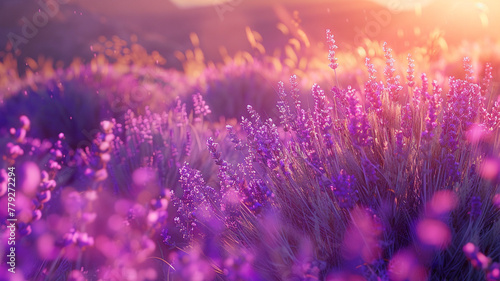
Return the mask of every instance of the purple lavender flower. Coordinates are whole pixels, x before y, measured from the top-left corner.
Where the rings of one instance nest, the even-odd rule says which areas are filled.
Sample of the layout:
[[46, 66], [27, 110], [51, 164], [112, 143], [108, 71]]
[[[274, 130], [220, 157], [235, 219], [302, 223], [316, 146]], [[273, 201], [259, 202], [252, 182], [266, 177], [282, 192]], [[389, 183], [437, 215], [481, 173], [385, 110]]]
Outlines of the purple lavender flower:
[[429, 100], [430, 98], [430, 96], [428, 90], [428, 79], [426, 74], [424, 73], [421, 74], [421, 78], [422, 84], [420, 90], [420, 97], [424, 102]]
[[492, 72], [493, 68], [490, 63], [486, 63], [484, 71], [484, 76], [482, 81], [481, 88], [482, 96], [485, 97], [490, 89], [491, 81], [493, 78]]
[[176, 105], [173, 111], [178, 128], [179, 127], [187, 124], [188, 123], [188, 119], [186, 109], [186, 105], [183, 103], [181, 101], [179, 97], [177, 97], [175, 101]]
[[281, 149], [282, 145], [279, 139], [279, 135], [277, 127], [273, 122], [272, 119], [268, 119], [264, 122], [260, 119], [260, 115], [249, 104], [248, 109], [253, 122], [242, 117], [242, 126], [247, 135], [248, 144], [258, 158], [257, 160], [273, 169], [278, 166], [278, 157], [282, 150]]
[[423, 148], [426, 153], [430, 153], [430, 146], [434, 137], [435, 129], [437, 126], [437, 121], [439, 106], [439, 96], [434, 94], [430, 96], [429, 95], [428, 99], [428, 111], [427, 116], [425, 120], [425, 129], [422, 133], [423, 144]]
[[413, 134], [413, 111], [409, 102], [406, 105], [401, 108], [401, 129], [403, 136], [407, 138], [411, 138]]
[[496, 101], [495, 101], [490, 111], [486, 113], [486, 117], [484, 122], [490, 132], [496, 129], [500, 123], [500, 102]]
[[362, 167], [367, 183], [371, 183], [373, 184], [377, 182], [378, 180], [377, 172], [377, 168], [370, 160], [365, 157], [361, 160]]
[[415, 85], [414, 78], [416, 77], [414, 76], [415, 70], [414, 59], [412, 58], [410, 54], [408, 54], [407, 60], [408, 60], [407, 79], [407, 84], [409, 88], [413, 88]]
[[352, 209], [358, 200], [358, 191], [355, 187], [355, 177], [348, 174], [342, 169], [337, 177], [332, 179], [333, 184], [332, 189], [337, 200], [340, 208], [348, 209]]
[[444, 111], [443, 115], [443, 119], [441, 127], [442, 127], [440, 138], [440, 142], [441, 146], [447, 149], [451, 153], [455, 152], [458, 148], [459, 140], [458, 131], [460, 128], [460, 122], [457, 117], [454, 113], [453, 103], [447, 103], [447, 106]]
[[366, 113], [362, 112], [361, 106], [357, 99], [355, 90], [348, 86], [346, 93], [349, 106], [350, 122], [348, 126], [349, 131], [351, 139], [353, 140], [353, 144], [360, 146], [371, 146], [373, 143], [373, 139], [371, 135], [371, 130], [369, 122]]
[[291, 96], [294, 102], [295, 106], [295, 110], [298, 111], [300, 110], [301, 106], [299, 85], [297, 81], [297, 77], [296, 75], [292, 75], [289, 80], [290, 80], [291, 90]]
[[337, 59], [335, 56], [335, 50], [338, 48], [335, 44], [334, 36], [333, 35], [330, 30], [331, 29], [327, 29], [326, 32], [327, 42], [329, 49], [329, 53], [328, 58], [330, 62], [329, 67], [334, 70], [336, 70], [338, 66]]
[[396, 143], [395, 154], [398, 160], [403, 161], [404, 159], [404, 142], [403, 138], [404, 134], [401, 130], [397, 130], [399, 131], [396, 131]]
[[482, 212], [481, 209], [482, 209], [482, 205], [481, 198], [478, 196], [472, 196], [470, 203], [470, 210], [469, 214], [470, 216], [473, 221], [477, 220], [480, 216]]
[[481, 94], [479, 96], [478, 94], [479, 104], [479, 111], [478, 113], [480, 122], [486, 122], [488, 114], [486, 106], [486, 98], [490, 89], [491, 80], [493, 79], [492, 72], [492, 68], [490, 63], [486, 63], [484, 71], [484, 75], [480, 87]]
[[210, 114], [211, 112], [210, 108], [209, 107], [204, 100], [201, 94], [199, 93], [193, 95], [194, 112], [197, 117], [194, 119], [199, 120], [201, 120], [201, 118], [206, 116]]
[[371, 110], [375, 111], [378, 117], [381, 118], [382, 114], [382, 103], [381, 98], [383, 90], [383, 84], [377, 83], [376, 78], [376, 71], [373, 64], [371, 63], [369, 58], [367, 57], [365, 61], [365, 64], [368, 69], [369, 75], [368, 80], [365, 84], [365, 96], [368, 102], [368, 106], [367, 110]]
[[450, 188], [454, 183], [455, 183], [460, 180], [461, 173], [459, 168], [459, 164], [455, 158], [454, 154], [453, 153], [448, 151], [445, 155], [442, 160], [442, 165], [447, 168], [445, 172], [445, 178], [446, 178], [448, 182], [447, 183]]
[[331, 148], [333, 144], [329, 131], [332, 126], [331, 115], [330, 116], [331, 107], [328, 107], [328, 102], [324, 93], [317, 84], [314, 84], [312, 91], [315, 102], [315, 105], [313, 113], [314, 123], [314, 127], [318, 128], [328, 149]]
[[474, 73], [472, 64], [469, 57], [464, 57], [463, 62], [463, 64], [465, 72], [465, 80], [470, 83], [474, 83]]
[[289, 131], [291, 126], [292, 126], [293, 121], [293, 117], [287, 100], [287, 96], [284, 87], [284, 83], [280, 81], [278, 84], [278, 91], [279, 99], [277, 103], [278, 110], [280, 114], [280, 119], [281, 125], [282, 125], [285, 132]]
[[447, 93], [448, 103], [452, 104], [454, 114], [460, 123], [461, 130], [467, 131], [472, 124], [476, 121], [476, 119], [482, 110], [481, 107], [483, 106], [482, 99], [480, 92], [480, 87], [476, 84], [471, 83], [469, 82], [451, 77], [450, 80], [450, 89], [448, 95]]
[[228, 132], [228, 135], [231, 141], [235, 146], [236, 151], [237, 150], [239, 150], [243, 149], [243, 144], [242, 144], [240, 139], [237, 136], [235, 131], [234, 130], [233, 126], [229, 125], [226, 125], [226, 128]]
[[220, 152], [217, 151], [217, 142], [216, 144], [211, 136], [207, 141], [207, 146], [210, 152], [212, 159], [214, 159], [217, 166], [218, 165], [222, 165], [223, 163], [223, 159], [222, 161]]
[[203, 221], [208, 216], [210, 216], [213, 211], [212, 206], [218, 206], [220, 203], [220, 194], [206, 184], [200, 172], [189, 167], [189, 166], [186, 162], [180, 170], [180, 181], [183, 193], [181, 197], [178, 197], [172, 192], [172, 201], [177, 208], [177, 212], [178, 216], [173, 219], [185, 239], [190, 240], [194, 238], [197, 234], [198, 224]]
[[192, 139], [191, 134], [188, 130], [186, 133], [186, 140], [184, 144], [184, 152], [186, 156], [190, 156], [191, 154]]
[[395, 60], [392, 56], [392, 49], [387, 47], [387, 43], [384, 41], [383, 48], [384, 52], [384, 56], [386, 59], [386, 66], [384, 72], [385, 78], [390, 99], [395, 102], [399, 100], [399, 92], [403, 89], [399, 82], [400, 78], [399, 75], [395, 75], [395, 71], [394, 64]]

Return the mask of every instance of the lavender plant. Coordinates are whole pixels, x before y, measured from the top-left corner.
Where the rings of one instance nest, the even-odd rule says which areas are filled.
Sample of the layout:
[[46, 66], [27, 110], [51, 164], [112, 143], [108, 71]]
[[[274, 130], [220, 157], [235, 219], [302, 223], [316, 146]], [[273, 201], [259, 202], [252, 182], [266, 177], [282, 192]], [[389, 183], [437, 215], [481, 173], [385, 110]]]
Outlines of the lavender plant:
[[[227, 96], [223, 89], [249, 84], [238, 90], [250, 92], [263, 90], [255, 73], [264, 68], [258, 63], [249, 66], [227, 65], [224, 69], [207, 68], [195, 83], [184, 77], [170, 86], [169, 79], [178, 74], [155, 73], [153, 81], [141, 81], [153, 71], [154, 60], [143, 61], [144, 56], [118, 56], [107, 61], [99, 54], [89, 65], [68, 68], [65, 74], [34, 83], [50, 85], [50, 91], [32, 89], [27, 96], [51, 94], [63, 99], [71, 85], [86, 86], [84, 92], [100, 89], [104, 100], [103, 111], [116, 102], [124, 102], [115, 95], [123, 93], [126, 101], [134, 89], [148, 89], [156, 95], [114, 117], [101, 115], [84, 146], [74, 146], [69, 133], [52, 132], [58, 137], [43, 141], [31, 137], [32, 129], [42, 129], [26, 116], [4, 119], [12, 125], [1, 130], [0, 203], [6, 200], [6, 168], [13, 166], [21, 170], [18, 212], [19, 253], [26, 257], [17, 267], [25, 280], [283, 280], [499, 280], [500, 242], [499, 148], [498, 108], [490, 64], [485, 67], [483, 78], [475, 73], [469, 59], [464, 60], [464, 78], [451, 77], [443, 84], [431, 73], [417, 73], [418, 63], [409, 55], [407, 70], [399, 67], [391, 49], [385, 44], [380, 47], [385, 62], [383, 75], [377, 76], [376, 57], [365, 58], [367, 81], [348, 86], [341, 78], [328, 92], [316, 83], [311, 88], [310, 97], [303, 97], [301, 79], [292, 75], [288, 85], [280, 81], [274, 98], [261, 96], [264, 104], [240, 104], [248, 111], [239, 121], [212, 118], [224, 110], [211, 108], [217, 95]], [[342, 66], [332, 34], [328, 31], [330, 69], [341, 72]], [[269, 100], [276, 100], [277, 115], [270, 114]], [[122, 73], [118, 65], [130, 67]], [[227, 112], [228, 118], [241, 112]], [[235, 77], [224, 80], [226, 73]]]
[[[500, 242], [493, 233], [497, 232], [499, 211], [492, 201], [496, 193], [496, 168], [484, 161], [497, 151], [495, 143], [498, 133], [496, 127], [488, 126], [487, 112], [494, 110], [486, 107], [487, 99], [494, 99], [488, 91], [483, 91], [473, 76], [469, 60], [465, 60], [466, 80], [451, 78], [449, 85], [441, 85], [436, 81], [432, 81], [432, 89], [428, 88], [428, 77], [423, 73], [421, 85], [414, 82], [414, 61], [409, 59], [407, 88], [401, 86], [400, 76], [394, 74], [394, 63], [390, 50], [386, 49], [385, 55], [387, 62], [384, 81], [376, 81], [373, 66], [369, 64], [370, 79], [361, 93], [350, 87], [344, 89], [334, 88], [332, 98], [327, 97], [318, 86], [313, 86], [312, 93], [316, 102], [313, 108], [303, 108], [298, 100], [289, 100], [283, 84], [279, 84], [279, 128], [273, 120], [264, 121], [249, 105], [248, 110], [250, 118], [241, 118], [246, 139], [242, 152], [247, 160], [238, 165], [248, 183], [254, 179], [269, 189], [268, 195], [257, 200], [263, 211], [256, 212], [253, 204], [247, 204], [249, 193], [245, 187], [233, 181], [241, 203], [249, 207], [249, 213], [236, 213], [241, 226], [236, 237], [251, 249], [260, 249], [268, 267], [254, 266], [261, 272], [279, 279], [287, 279], [286, 269], [301, 261], [292, 233], [299, 233], [312, 244], [311, 259], [321, 261], [324, 265], [318, 272], [317, 278], [328, 280], [348, 274], [364, 280], [423, 280], [429, 278], [435, 280], [456, 280], [464, 278], [463, 272], [467, 271], [466, 280], [483, 279], [496, 280], [496, 265], [486, 261], [484, 274], [469, 268], [462, 250], [466, 241], [474, 240], [491, 250], [490, 259], [499, 259], [496, 245]], [[269, 244], [254, 238], [263, 227], [273, 227], [264, 219], [269, 212], [278, 218], [278, 227], [287, 229], [276, 234]], [[209, 147], [216, 164], [230, 167], [234, 165], [223, 161], [211, 141]], [[348, 109], [344, 112], [336, 111], [328, 104], [341, 105]], [[467, 256], [471, 261], [477, 258], [477, 250], [470, 250]], [[297, 95], [293, 77], [290, 97]], [[279, 260], [273, 247], [287, 250], [279, 252]], [[262, 194], [262, 189], [250, 194]]]

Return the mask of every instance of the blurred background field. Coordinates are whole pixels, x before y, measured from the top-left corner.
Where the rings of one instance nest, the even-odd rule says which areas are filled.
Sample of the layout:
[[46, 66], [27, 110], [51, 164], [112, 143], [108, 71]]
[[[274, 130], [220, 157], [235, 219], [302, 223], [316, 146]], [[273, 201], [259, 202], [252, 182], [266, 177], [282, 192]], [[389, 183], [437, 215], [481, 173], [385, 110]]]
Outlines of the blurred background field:
[[[3, 62], [1, 67], [2, 99], [15, 93], [24, 93], [33, 104], [37, 103], [26, 88], [30, 84], [46, 84], [44, 80], [57, 74], [56, 80], [64, 80], [65, 91], [83, 91], [87, 97], [95, 94], [98, 86], [103, 91], [120, 92], [119, 84], [129, 88], [138, 87], [150, 104], [170, 103], [176, 96], [190, 97], [195, 92], [206, 94], [217, 118], [221, 116], [238, 118], [248, 104], [253, 104], [259, 111], [275, 117], [276, 86], [278, 81], [286, 81], [291, 74], [299, 75], [303, 90], [308, 90], [315, 82], [327, 89], [333, 85], [333, 73], [327, 70], [324, 29], [332, 29], [339, 46], [338, 55], [341, 65], [340, 80], [355, 87], [366, 73], [356, 64], [366, 56], [374, 58], [374, 64], [384, 65], [381, 43], [385, 41], [399, 54], [398, 62], [404, 62], [407, 54], [411, 53], [417, 61], [417, 72], [432, 72], [439, 81], [460, 74], [462, 57], [470, 56], [478, 73], [487, 61], [492, 64], [496, 82], [500, 53], [499, 33], [500, 21], [495, 15], [500, 13], [500, 5], [493, 1], [315, 1], [311, 2], [291, 1], [221, 1], [181, 1], [149, 0], [140, 4], [136, 1], [126, 0], [118, 4], [112, 1], [63, 1], [44, 26], [37, 28], [32, 39], [23, 36], [24, 18], [31, 20], [41, 7], [36, 1], [3, 1], [0, 11], [0, 46], [7, 46], [0, 54]], [[90, 102], [88, 111], [97, 119], [88, 121], [95, 128], [97, 120], [116, 114], [95, 108], [98, 104]], [[78, 76], [81, 70], [96, 79], [94, 87], [81, 87]], [[66, 111], [41, 108], [39, 116], [49, 116], [43, 111], [59, 112], [55, 119], [71, 118]], [[14, 113], [36, 114], [33, 107], [21, 104]], [[145, 101], [137, 102], [124, 97], [124, 104], [145, 105]], [[83, 68], [74, 74], [60, 73], [76, 68]], [[398, 70], [404, 71], [405, 63], [397, 64]], [[3, 113], [2, 122], [6, 122], [9, 116]], [[156, 99], [155, 94], [162, 95], [160, 103]], [[100, 83], [100, 79], [111, 79], [106, 83]], [[17, 41], [16, 35], [26, 39]], [[69, 125], [73, 121], [64, 120]]]

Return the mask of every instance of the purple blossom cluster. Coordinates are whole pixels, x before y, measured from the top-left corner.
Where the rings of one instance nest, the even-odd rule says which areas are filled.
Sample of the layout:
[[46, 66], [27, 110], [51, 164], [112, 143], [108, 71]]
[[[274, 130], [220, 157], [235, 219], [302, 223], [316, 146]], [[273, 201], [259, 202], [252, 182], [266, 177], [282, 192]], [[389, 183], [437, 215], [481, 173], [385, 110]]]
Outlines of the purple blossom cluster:
[[350, 135], [353, 140], [353, 144], [357, 146], [371, 146], [373, 143], [373, 138], [371, 134], [371, 129], [367, 114], [363, 112], [363, 109], [356, 96], [356, 92], [353, 88], [348, 87], [345, 93], [346, 94], [349, 107], [349, 123], [348, 128]]
[[367, 66], [369, 75], [367, 82], [365, 84], [365, 96], [368, 102], [368, 110], [372, 110], [376, 112], [379, 118], [381, 117], [382, 109], [382, 100], [383, 84], [379, 84], [377, 81], [375, 66], [371, 63], [369, 58], [366, 58], [365, 66]]
[[357, 192], [358, 192], [355, 188], [355, 178], [349, 175], [343, 170], [341, 170], [337, 178], [333, 180], [333, 184], [332, 189], [334, 194], [338, 201], [340, 208], [348, 209], [352, 209], [356, 204], [358, 200]]
[[220, 196], [214, 189], [206, 185], [199, 171], [194, 170], [186, 164], [180, 169], [180, 180], [182, 191], [183, 191], [182, 196], [178, 197], [177, 198], [173, 192], [173, 203], [177, 210], [178, 216], [173, 219], [185, 239], [190, 240], [195, 237], [198, 224], [207, 223], [214, 212], [210, 207], [214, 205], [220, 204]]
[[384, 75], [386, 80], [386, 87], [388, 91], [390, 99], [395, 102], [399, 100], [399, 93], [403, 88], [399, 83], [400, 78], [399, 75], [395, 75], [395, 71], [394, 64], [395, 60], [392, 56], [392, 48], [387, 47], [387, 43], [384, 43], [383, 48], [384, 52], [384, 56], [386, 60], [386, 66], [384, 71]]

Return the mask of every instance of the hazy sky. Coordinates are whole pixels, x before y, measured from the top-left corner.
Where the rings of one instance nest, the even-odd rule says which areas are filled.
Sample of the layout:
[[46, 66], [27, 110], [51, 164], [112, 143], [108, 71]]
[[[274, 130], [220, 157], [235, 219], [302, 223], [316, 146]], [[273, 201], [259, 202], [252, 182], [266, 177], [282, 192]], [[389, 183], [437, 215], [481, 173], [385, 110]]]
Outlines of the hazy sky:
[[[142, 0], [141, 8], [154, 7], [159, 9], [171, 7], [172, 4], [180, 8], [188, 8], [204, 6], [209, 6], [226, 5], [229, 7], [234, 7], [238, 6], [243, 2], [255, 4], [267, 4], [265, 5], [280, 4], [307, 3], [313, 4], [316, 3], [353, 2], [357, 0], [270, 0], [194, 0]], [[403, 10], [408, 9], [413, 9], [417, 5], [424, 5], [437, 0], [367, 0], [384, 5], [390, 8], [392, 7]], [[115, 8], [120, 9], [120, 6], [125, 7], [130, 5], [128, 4], [137, 4], [137, 0], [121, 0], [119, 6], [117, 0], [102, 1], [100, 0], [76, 0], [86, 6], [111, 6], [115, 6]]]
[[[222, 5], [236, 5], [236, 4], [247, 0], [169, 0], [177, 6], [187, 8], [197, 6]], [[390, 8], [393, 7], [396, 9], [400, 9], [405, 10], [414, 9], [418, 5], [424, 5], [428, 4], [434, 0], [369, 0], [383, 5], [385, 5]], [[286, 3], [295, 2], [304, 2], [304, 0], [275, 0], [270, 2], [274, 3], [281, 2], [288, 2]], [[348, 1], [350, 0], [307, 0], [307, 2], [323, 2]]]

